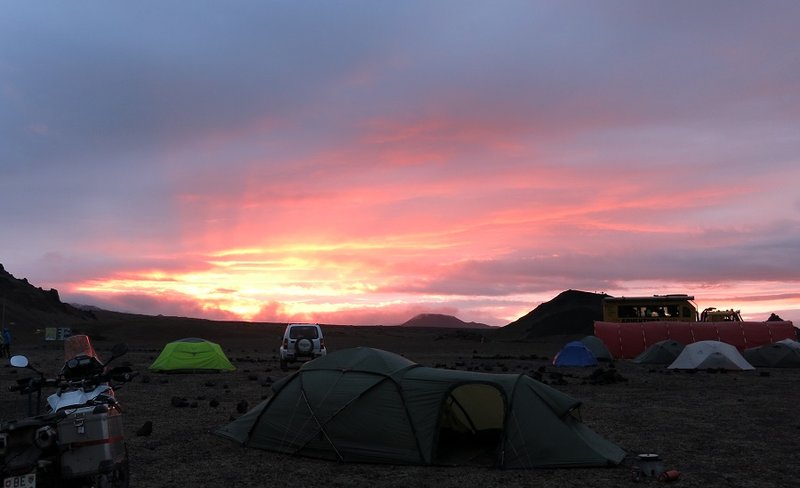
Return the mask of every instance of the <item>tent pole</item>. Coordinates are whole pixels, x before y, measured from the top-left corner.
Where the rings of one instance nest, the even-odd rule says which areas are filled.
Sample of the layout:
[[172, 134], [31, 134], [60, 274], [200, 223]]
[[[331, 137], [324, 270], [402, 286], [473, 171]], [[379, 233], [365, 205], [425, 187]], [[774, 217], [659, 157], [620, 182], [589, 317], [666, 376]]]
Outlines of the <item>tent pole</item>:
[[344, 459], [327, 433], [317, 417], [308, 400], [304, 389], [301, 389], [301, 392], [303, 399], [305, 402], [313, 419], [317, 425], [320, 431], [324, 436], [331, 446], [340, 462], [344, 462]]

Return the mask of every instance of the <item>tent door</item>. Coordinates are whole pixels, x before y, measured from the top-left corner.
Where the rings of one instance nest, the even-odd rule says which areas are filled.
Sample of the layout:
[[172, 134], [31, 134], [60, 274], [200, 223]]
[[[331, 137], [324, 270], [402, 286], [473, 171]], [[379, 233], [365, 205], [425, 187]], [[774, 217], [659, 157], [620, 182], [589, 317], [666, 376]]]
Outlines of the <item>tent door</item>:
[[476, 383], [461, 385], [451, 390], [442, 404], [439, 420], [438, 438], [434, 452], [434, 464], [447, 465], [462, 465], [467, 464], [491, 466], [496, 465], [503, 436], [503, 429], [505, 418], [505, 398], [501, 391], [492, 385]]

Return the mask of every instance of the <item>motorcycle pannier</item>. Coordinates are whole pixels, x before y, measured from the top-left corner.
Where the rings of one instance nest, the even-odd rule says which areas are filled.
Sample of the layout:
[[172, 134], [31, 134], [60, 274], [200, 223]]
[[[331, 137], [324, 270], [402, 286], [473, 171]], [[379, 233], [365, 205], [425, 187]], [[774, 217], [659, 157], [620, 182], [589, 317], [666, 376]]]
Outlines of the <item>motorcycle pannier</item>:
[[62, 477], [68, 478], [110, 472], [116, 464], [125, 461], [125, 449], [122, 420], [120, 412], [117, 408], [101, 405], [75, 408], [58, 425], [58, 441], [61, 446], [69, 448], [63, 454], [61, 460]]

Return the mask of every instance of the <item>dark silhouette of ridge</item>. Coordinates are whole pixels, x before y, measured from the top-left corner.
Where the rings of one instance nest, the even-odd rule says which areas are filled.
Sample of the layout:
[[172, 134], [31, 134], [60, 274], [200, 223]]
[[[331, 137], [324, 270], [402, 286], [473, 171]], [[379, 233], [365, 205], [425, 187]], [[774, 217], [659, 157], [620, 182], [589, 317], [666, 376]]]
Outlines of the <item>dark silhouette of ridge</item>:
[[[131, 320], [141, 325], [147, 323], [157, 328], [170, 318], [106, 311], [93, 306], [81, 305], [75, 306], [61, 302], [57, 289], [45, 290], [30, 284], [27, 279], [17, 279], [0, 264], [0, 304], [3, 310], [3, 325], [13, 324], [12, 333], [17, 336], [32, 336], [47, 327], [82, 327], [98, 323], [98, 317], [102, 316], [105, 330], [109, 329], [111, 323], [124, 323]], [[526, 340], [555, 335], [592, 335], [594, 321], [602, 319], [602, 299], [609, 295], [572, 290], [566, 290], [548, 302], [542, 303], [529, 313], [500, 329], [479, 322], [465, 322], [451, 315], [428, 313], [418, 314], [399, 327], [467, 329], [491, 329], [494, 338], [510, 340]], [[216, 322], [197, 319], [172, 318], [194, 328], [206, 323], [213, 327]]]
[[475, 322], [465, 322], [451, 315], [426, 313], [416, 315], [416, 316], [400, 325], [402, 327], [418, 327], [441, 328], [466, 328], [483, 329], [492, 328], [489, 325]]
[[602, 320], [603, 312], [602, 302], [604, 298], [610, 295], [573, 290], [568, 290], [561, 293], [551, 300], [543, 303], [527, 314], [510, 323], [498, 331], [498, 338], [521, 340], [525, 340], [554, 335], [592, 335], [594, 328], [594, 321]]
[[83, 323], [97, 319], [92, 311], [82, 310], [61, 302], [57, 289], [44, 290], [40, 287], [32, 286], [26, 278], [18, 279], [6, 271], [0, 263], [0, 306], [3, 324], [7, 326], [12, 324], [12, 336], [32, 334], [36, 328], [69, 326], [75, 323]]

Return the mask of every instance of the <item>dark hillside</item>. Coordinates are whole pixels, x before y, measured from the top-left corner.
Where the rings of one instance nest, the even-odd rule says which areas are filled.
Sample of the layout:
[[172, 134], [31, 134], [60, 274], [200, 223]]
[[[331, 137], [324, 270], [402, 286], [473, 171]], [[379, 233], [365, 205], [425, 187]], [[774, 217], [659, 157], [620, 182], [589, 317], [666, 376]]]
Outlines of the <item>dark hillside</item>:
[[81, 310], [61, 302], [57, 289], [44, 290], [29, 283], [27, 279], [18, 279], [6, 271], [0, 263], [0, 312], [4, 326], [12, 324], [12, 334], [16, 336], [27, 336], [33, 334], [35, 330], [47, 327], [71, 326], [75, 324], [90, 322], [95, 320], [94, 312]]
[[525, 340], [554, 335], [589, 335], [593, 333], [593, 325], [595, 320], [602, 320], [602, 301], [606, 294], [599, 294], [574, 290], [568, 290], [561, 293], [550, 301], [541, 304], [527, 314], [499, 330], [497, 335], [497, 339]]

